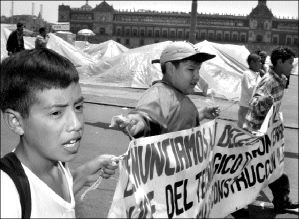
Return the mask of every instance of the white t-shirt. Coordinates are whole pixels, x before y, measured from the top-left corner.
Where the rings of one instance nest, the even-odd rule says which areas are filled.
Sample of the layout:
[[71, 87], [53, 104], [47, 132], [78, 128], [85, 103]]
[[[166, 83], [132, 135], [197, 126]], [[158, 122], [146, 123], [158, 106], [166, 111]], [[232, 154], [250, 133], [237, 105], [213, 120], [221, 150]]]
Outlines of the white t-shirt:
[[[65, 176], [67, 181], [68, 191], [70, 193], [71, 201], [70, 203], [65, 200], [54, 191], [36, 175], [28, 168], [22, 164], [23, 167], [29, 181], [31, 193], [31, 200], [32, 204], [31, 217], [34, 218], [75, 218], [75, 201], [73, 191], [73, 179], [68, 167], [66, 163], [65, 168], [60, 161], [59, 163], [61, 170]], [[1, 218], [21, 218], [21, 207], [19, 195], [15, 185], [11, 178], [3, 171], [1, 169]]]
[[261, 79], [261, 78], [258, 72], [255, 72], [249, 69], [243, 73], [243, 75], [241, 83], [241, 95], [239, 103], [240, 106], [249, 107], [249, 101], [251, 100], [254, 90]]

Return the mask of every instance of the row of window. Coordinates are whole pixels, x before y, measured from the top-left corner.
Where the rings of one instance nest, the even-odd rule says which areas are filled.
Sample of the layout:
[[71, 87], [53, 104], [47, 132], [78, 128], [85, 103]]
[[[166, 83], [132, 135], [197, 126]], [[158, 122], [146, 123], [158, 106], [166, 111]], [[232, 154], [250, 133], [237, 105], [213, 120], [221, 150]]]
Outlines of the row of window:
[[298, 38], [295, 37], [293, 38], [289, 36], [286, 37], [284, 41], [283, 39], [281, 40], [280, 41], [278, 36], [273, 36], [272, 39], [272, 43], [275, 44], [279, 44], [294, 45], [298, 45]]
[[[132, 37], [147, 37], [152, 38], [150, 37], [161, 38], [168, 38], [189, 39], [189, 31], [185, 31], [185, 33], [181, 30], [175, 31], [177, 30], [153, 30], [151, 29], [147, 30], [147, 35], [144, 29], [136, 30], [138, 29], [125, 29], [124, 34], [121, 28], [117, 28], [116, 33], [114, 31], [113, 35], [119, 36]], [[237, 34], [239, 33], [224, 33], [224, 35], [221, 33], [215, 33], [207, 31], [208, 32], [204, 32], [196, 33], [196, 39], [201, 40], [207, 39], [213, 41], [227, 41], [227, 42], [231, 41], [235, 42], [239, 41], [244, 43], [247, 41], [247, 37], [245, 33]], [[78, 24], [71, 27], [71, 32], [76, 32], [82, 29], [87, 28], [92, 29], [85, 24]], [[284, 44], [289, 45], [298, 45], [298, 39], [287, 36]], [[279, 36], [272, 36], [272, 44], [281, 44], [284, 42], [279, 42]], [[106, 35], [106, 29], [102, 27], [98, 29], [100, 35]], [[263, 38], [260, 34], [256, 38], [256, 42], [262, 42]], [[142, 43], [141, 41], [141, 45], [143, 45]]]
[[92, 15], [88, 14], [75, 14], [71, 15], [71, 20], [87, 20], [92, 21], [93, 19]]
[[[175, 23], [176, 24], [189, 24], [190, 22], [190, 17], [175, 17], [145, 16], [132, 16], [116, 15], [113, 21], [132, 22], [154, 23], [156, 24], [159, 23], [171, 24]], [[200, 17], [198, 18], [197, 19], [197, 24], [207, 25], [226, 26], [235, 26], [242, 27], [246, 25], [241, 21], [230, 20], [214, 19], [204, 19]]]
[[[116, 32], [112, 33], [117, 36], [134, 37], [141, 37], [170, 38], [189, 38], [189, 31], [184, 32], [180, 30], [179, 31], [171, 30], [170, 31], [166, 30], [154, 30], [154, 33], [150, 28], [146, 33], [144, 29], [139, 30], [135, 29], [126, 29], [125, 28], [124, 33], [121, 28], [117, 28]], [[230, 41], [237, 41], [246, 42], [246, 34], [241, 34], [239, 37], [239, 34], [235, 33], [231, 34], [229, 33], [225, 33], [224, 35], [221, 33], [216, 33], [218, 34], [202, 32], [200, 33], [196, 33], [196, 39], [205, 39], [223, 41], [221, 40]]]

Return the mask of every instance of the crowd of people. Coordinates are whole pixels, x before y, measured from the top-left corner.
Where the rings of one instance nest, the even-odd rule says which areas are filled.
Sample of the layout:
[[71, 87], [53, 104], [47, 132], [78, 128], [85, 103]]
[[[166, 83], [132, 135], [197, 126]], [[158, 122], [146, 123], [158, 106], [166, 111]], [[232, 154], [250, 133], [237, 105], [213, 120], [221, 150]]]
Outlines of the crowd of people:
[[[79, 83], [79, 75], [73, 63], [54, 51], [46, 48], [48, 37], [45, 28], [40, 28], [35, 44], [37, 48], [29, 50], [24, 49], [23, 31], [24, 25], [18, 22], [17, 30], [13, 31], [7, 40], [7, 49], [9, 56], [1, 62], [1, 75], [0, 106], [3, 117], [10, 130], [19, 136], [19, 141], [14, 150], [1, 158], [1, 218], [14, 217], [75, 217], [75, 204], [74, 195], [84, 186], [94, 183], [99, 177], [108, 178], [114, 174], [118, 166], [118, 159], [113, 155], [101, 155], [73, 170], [69, 168], [68, 163], [75, 158], [79, 148], [84, 128], [83, 108], [84, 100]], [[203, 119], [214, 119], [219, 116], [220, 110], [218, 106], [209, 106], [198, 109], [187, 95], [192, 93], [194, 88], [200, 81], [199, 70], [203, 62], [213, 59], [215, 55], [198, 51], [193, 44], [186, 42], [171, 42], [162, 52], [159, 60], [153, 60], [153, 64], [159, 63], [163, 74], [162, 79], [154, 83], [142, 96], [134, 109], [125, 116], [115, 117], [113, 126], [131, 137], [138, 138], [163, 134], [197, 127]], [[238, 116], [238, 126], [253, 133], [259, 129], [267, 113], [273, 104], [282, 100], [295, 55], [289, 48], [278, 47], [271, 52], [271, 67], [265, 65], [266, 52], [262, 51], [251, 53], [247, 59], [249, 69], [243, 73]], [[284, 213], [290, 209], [298, 209], [298, 204], [292, 203], [289, 197], [290, 189], [289, 180], [287, 174], [282, 174], [280, 178], [268, 185], [273, 195], [273, 202], [276, 213]]]

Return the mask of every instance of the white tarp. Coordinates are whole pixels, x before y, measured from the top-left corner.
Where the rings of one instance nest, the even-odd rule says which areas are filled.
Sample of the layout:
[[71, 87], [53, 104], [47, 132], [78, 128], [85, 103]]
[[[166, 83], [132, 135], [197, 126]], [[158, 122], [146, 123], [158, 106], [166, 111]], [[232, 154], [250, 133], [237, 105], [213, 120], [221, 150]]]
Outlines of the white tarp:
[[235, 45], [229, 44], [221, 44], [217, 43], [209, 42], [205, 40], [195, 45], [200, 51], [209, 53], [217, 55], [216, 57], [203, 63], [200, 70], [200, 74], [208, 83], [210, 88], [215, 89], [217, 96], [222, 96], [228, 99], [233, 99], [238, 100], [240, 96], [241, 88], [241, 78], [244, 71], [248, 69], [247, 58], [250, 53], [248, 49], [244, 46]]
[[63, 56], [67, 58], [72, 62], [73, 62], [75, 66], [79, 67], [81, 66], [85, 66], [95, 64], [95, 61], [90, 57], [82, 51], [67, 42], [61, 38], [53, 34], [49, 34], [50, 36], [50, 38], [46, 47], [55, 51]]
[[112, 40], [109, 40], [102, 43], [96, 44], [83, 44], [83, 49], [81, 44], [80, 46], [83, 50], [83, 52], [89, 55], [95, 60], [104, 59], [102, 58], [107, 59], [120, 55], [120, 54], [129, 50], [128, 48]]
[[[82, 83], [93, 84], [101, 84], [139, 88], [146, 88], [150, 87], [153, 81], [161, 79], [162, 75], [161, 69], [159, 64], [153, 64], [150, 62], [154, 59], [159, 59], [161, 52], [171, 41], [162, 42], [131, 49], [111, 59], [102, 60], [94, 65], [81, 68], [80, 71], [90, 77], [82, 79]], [[203, 63], [200, 74], [209, 84], [209, 86], [215, 90], [216, 96], [223, 97], [227, 99], [238, 99], [240, 95], [240, 85], [242, 73], [244, 71], [248, 68], [246, 60], [249, 53], [245, 46], [240, 46], [228, 44], [225, 45], [204, 41], [195, 45], [202, 51], [215, 54], [215, 58]], [[198, 86], [195, 90], [199, 91], [201, 90]]]
[[[54, 34], [50, 33], [49, 34], [50, 37], [47, 46], [47, 48], [51, 49], [55, 51], [61, 55], [67, 58], [75, 64], [75, 66], [83, 66], [90, 65], [95, 63], [89, 56], [75, 47]], [[12, 31], [8, 28], [10, 25], [1, 24], [1, 60], [7, 56], [6, 43], [9, 36]], [[25, 49], [33, 49], [35, 46], [35, 37], [24, 37], [24, 43]]]
[[111, 85], [123, 87], [147, 88], [151, 85], [153, 81], [161, 79], [162, 75], [160, 65], [150, 63], [154, 59], [158, 59], [162, 51], [171, 41], [167, 41], [154, 44], [144, 46], [129, 50], [115, 57], [110, 58], [112, 59], [101, 60], [96, 64], [83, 69], [83, 68], [78, 70], [83, 73], [88, 73], [89, 77], [90, 78], [82, 79], [82, 83], [95, 84], [102, 84]]

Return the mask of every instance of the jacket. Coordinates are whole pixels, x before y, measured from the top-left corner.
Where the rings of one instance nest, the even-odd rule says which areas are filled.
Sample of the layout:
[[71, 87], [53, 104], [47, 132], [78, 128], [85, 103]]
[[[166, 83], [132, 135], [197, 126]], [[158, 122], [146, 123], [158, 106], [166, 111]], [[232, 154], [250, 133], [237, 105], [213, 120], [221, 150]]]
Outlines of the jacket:
[[21, 37], [20, 46], [18, 42], [17, 30], [16, 30], [12, 32], [8, 38], [6, 48], [8, 52], [12, 52], [13, 53], [18, 52], [24, 50], [25, 50], [24, 45], [24, 41], [23, 36]]

